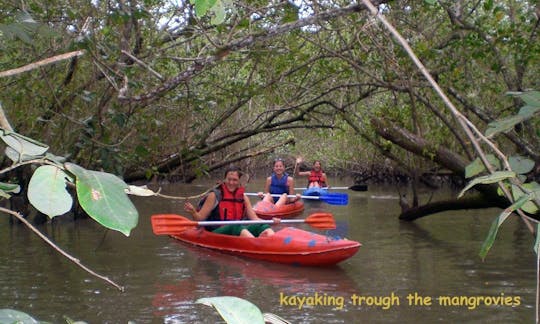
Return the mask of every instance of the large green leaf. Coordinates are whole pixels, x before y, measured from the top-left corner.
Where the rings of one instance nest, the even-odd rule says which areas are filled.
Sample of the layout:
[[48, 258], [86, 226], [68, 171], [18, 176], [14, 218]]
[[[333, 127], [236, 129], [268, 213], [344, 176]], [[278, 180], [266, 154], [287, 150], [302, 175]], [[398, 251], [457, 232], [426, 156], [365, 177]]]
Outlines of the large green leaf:
[[488, 124], [488, 128], [486, 129], [485, 134], [486, 137], [490, 137], [499, 133], [508, 131], [512, 129], [515, 125], [520, 123], [524, 121], [524, 117], [519, 115], [514, 115], [516, 116], [511, 116]]
[[73, 205], [73, 201], [72, 197], [66, 189], [66, 179], [68, 176], [63, 170], [55, 166], [49, 165], [45, 165], [36, 169], [29, 183], [28, 190], [28, 198], [30, 202], [36, 209], [52, 218], [56, 216], [61, 215], [69, 211]]
[[534, 90], [530, 90], [532, 91], [518, 92], [509, 92], [506, 94], [521, 98], [524, 102], [528, 105], [539, 107], [540, 107], [540, 91]]
[[246, 300], [237, 297], [229, 296], [220, 296], [222, 297], [201, 298], [195, 302], [214, 307], [225, 321], [230, 324], [251, 324], [264, 323], [263, 315], [257, 306]]
[[471, 188], [477, 184], [490, 184], [510, 178], [516, 177], [516, 174], [514, 172], [506, 171], [497, 171], [492, 174], [485, 176], [478, 177], [469, 182], [463, 190], [459, 193], [458, 197], [461, 197], [467, 190]]
[[40, 156], [44, 154], [49, 148], [48, 146], [40, 142], [30, 138], [14, 132], [10, 132], [3, 129], [1, 137], [6, 144], [21, 154], [24, 154], [32, 156]]
[[512, 170], [518, 174], [525, 174], [529, 172], [534, 168], [535, 162], [532, 160], [522, 156], [510, 156], [509, 159], [509, 163]]
[[540, 106], [535, 106], [528, 105], [521, 107], [519, 113], [518, 111], [518, 115], [524, 118], [524, 119], [528, 119], [532, 117], [535, 114], [539, 112], [540, 112]]
[[504, 210], [493, 222], [488, 233], [488, 235], [482, 245], [480, 253], [481, 258], [484, 259], [493, 244], [497, 234], [499, 228], [502, 224], [508, 217], [511, 213], [520, 208], [531, 198], [527, 195], [523, 195], [513, 204], [509, 207]]
[[27, 314], [16, 310], [10, 309], [0, 309], [0, 323], [15, 323], [20, 324], [18, 323], [24, 324], [41, 323]]
[[[481, 159], [480, 158], [476, 158], [473, 162], [466, 166], [465, 171], [465, 176], [466, 178], [470, 178], [479, 174], [485, 171], [486, 169]], [[501, 164], [499, 160], [493, 154], [489, 154], [485, 156], [487, 157], [486, 158], [491, 165], [496, 169], [500, 169]]]
[[[536, 199], [540, 199], [540, 186], [537, 182], [527, 183], [523, 184], [523, 187], [530, 192], [529, 195], [530, 199], [521, 206], [521, 209], [529, 213], [534, 214], [538, 212], [538, 207], [532, 200]], [[525, 193], [525, 192], [515, 185], [510, 186], [512, 190], [513, 199], [516, 200], [520, 199]]]
[[88, 215], [102, 225], [108, 228], [119, 231], [128, 236], [131, 230], [137, 225], [138, 219], [138, 212], [124, 191], [129, 187], [125, 182], [113, 174], [102, 172], [87, 170], [73, 163], [66, 163], [65, 168], [76, 177], [76, 189], [79, 202], [81, 206]]

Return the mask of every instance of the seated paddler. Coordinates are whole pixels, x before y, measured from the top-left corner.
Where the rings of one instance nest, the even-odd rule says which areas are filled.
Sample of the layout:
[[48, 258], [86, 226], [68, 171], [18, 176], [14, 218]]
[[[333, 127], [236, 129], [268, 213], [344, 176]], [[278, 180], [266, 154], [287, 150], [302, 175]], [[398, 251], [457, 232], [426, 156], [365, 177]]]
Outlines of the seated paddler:
[[[218, 187], [210, 192], [202, 199], [197, 210], [190, 202], [186, 202], [184, 206], [185, 211], [189, 212], [195, 221], [225, 221], [249, 219], [250, 220], [261, 220], [254, 211], [248, 197], [244, 195], [245, 189], [241, 184], [240, 180], [242, 173], [238, 167], [233, 166], [228, 168], [225, 172], [223, 183]], [[206, 227], [216, 233], [247, 237], [259, 237], [270, 236], [275, 233], [268, 224], [252, 224], [246, 225], [232, 224], [212, 228]], [[279, 219], [274, 219], [274, 223], [279, 223]]]

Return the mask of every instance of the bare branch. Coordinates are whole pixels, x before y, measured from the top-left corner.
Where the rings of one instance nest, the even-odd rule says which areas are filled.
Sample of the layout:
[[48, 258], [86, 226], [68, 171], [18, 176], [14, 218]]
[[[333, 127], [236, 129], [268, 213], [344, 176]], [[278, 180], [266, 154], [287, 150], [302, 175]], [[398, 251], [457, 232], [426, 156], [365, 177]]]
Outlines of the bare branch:
[[72, 52], [63, 54], [55, 56], [36, 62], [26, 65], [22, 67], [1, 72], [0, 73], [0, 77], [4, 77], [16, 75], [25, 72], [35, 69], [42, 66], [54, 63], [58, 61], [65, 60], [76, 56], [80, 56], [85, 53], [84, 49]]
[[105, 281], [114, 286], [123, 292], [125, 287], [119, 285], [107, 277], [99, 274], [90, 269], [81, 263], [80, 260], [72, 256], [64, 251], [53, 242], [36, 228], [29, 222], [19, 213], [6, 208], [0, 207], [0, 211], [14, 216], [42, 239], [48, 244], [61, 254], [67, 258], [81, 268], [92, 275]]

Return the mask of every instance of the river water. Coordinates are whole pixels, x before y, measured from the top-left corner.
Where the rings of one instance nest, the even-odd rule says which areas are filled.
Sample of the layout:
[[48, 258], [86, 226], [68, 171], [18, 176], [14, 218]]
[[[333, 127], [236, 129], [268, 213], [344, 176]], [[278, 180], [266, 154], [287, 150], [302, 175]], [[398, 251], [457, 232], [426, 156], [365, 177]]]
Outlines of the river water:
[[[216, 323], [221, 319], [211, 307], [195, 303], [198, 298], [220, 296], [238, 296], [254, 303], [264, 312], [274, 313], [293, 323], [431, 323], [435, 322], [500, 323], [516, 323], [533, 322], [535, 317], [536, 270], [532, 234], [513, 216], [502, 227], [494, 246], [484, 261], [477, 255], [492, 221], [500, 210], [444, 212], [409, 223], [397, 220], [399, 209], [395, 187], [373, 186], [366, 192], [349, 192], [349, 203], [345, 207], [307, 201], [304, 216], [317, 211], [332, 212], [338, 224], [337, 233], [364, 244], [356, 255], [332, 268], [303, 268], [249, 260], [189, 246], [165, 236], [153, 236], [149, 219], [155, 213], [182, 213], [182, 201], [154, 197], [133, 199], [140, 213], [139, 224], [130, 237], [102, 228], [91, 219], [73, 221], [68, 217], [40, 226], [40, 230], [87, 266], [125, 287], [124, 293], [80, 269], [45, 244], [22, 224], [9, 225], [8, 216], [0, 219], [0, 308], [13, 308], [27, 313], [42, 321], [65, 323], [64, 317], [95, 323]], [[162, 187], [162, 193], [179, 196], [193, 195], [204, 191], [209, 184], [200, 183], [192, 185], [170, 185]], [[295, 305], [294, 301], [304, 297], [317, 305]], [[248, 186], [248, 190], [257, 191], [263, 184], [256, 182]], [[442, 197], [453, 194], [442, 189], [435, 195]], [[427, 192], [421, 200], [430, 199]]]

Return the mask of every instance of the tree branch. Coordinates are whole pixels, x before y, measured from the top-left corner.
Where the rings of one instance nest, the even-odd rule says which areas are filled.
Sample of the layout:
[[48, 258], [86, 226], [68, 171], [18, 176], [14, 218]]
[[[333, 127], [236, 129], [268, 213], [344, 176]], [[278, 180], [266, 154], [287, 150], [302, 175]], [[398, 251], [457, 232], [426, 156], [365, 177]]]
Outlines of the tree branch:
[[17, 212], [1, 207], [0, 206], [0, 211], [14, 216], [48, 244], [54, 249], [61, 254], [81, 268], [92, 275], [105, 281], [112, 285], [118, 289], [123, 292], [125, 287], [119, 285], [107, 277], [99, 274], [90, 269], [81, 263], [80, 260], [72, 256], [64, 251], [53, 242], [25, 219], [22, 215]]

